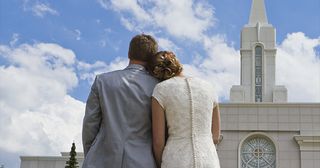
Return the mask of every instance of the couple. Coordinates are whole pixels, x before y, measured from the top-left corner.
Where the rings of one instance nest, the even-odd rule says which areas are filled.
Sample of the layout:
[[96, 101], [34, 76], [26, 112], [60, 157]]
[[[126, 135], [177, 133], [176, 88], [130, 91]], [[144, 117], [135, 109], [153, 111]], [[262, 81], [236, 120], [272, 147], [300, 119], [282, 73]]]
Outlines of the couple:
[[157, 41], [151, 36], [142, 34], [134, 37], [130, 43], [128, 56], [130, 60], [129, 66], [122, 70], [97, 75], [87, 101], [82, 133], [85, 158], [83, 164], [83, 168], [198, 168], [220, 168], [215, 146], [219, 142], [220, 130], [220, 120], [219, 111], [214, 89], [208, 83], [196, 78], [185, 77], [182, 72], [182, 66], [172, 52], [163, 51], [157, 52], [158, 48]]

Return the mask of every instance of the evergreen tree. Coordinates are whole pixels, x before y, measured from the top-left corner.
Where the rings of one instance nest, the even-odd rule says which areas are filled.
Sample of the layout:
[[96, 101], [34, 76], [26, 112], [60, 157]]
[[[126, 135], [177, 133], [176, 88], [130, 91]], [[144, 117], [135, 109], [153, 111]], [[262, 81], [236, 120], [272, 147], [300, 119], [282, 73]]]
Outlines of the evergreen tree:
[[68, 161], [66, 162], [67, 166], [66, 164], [65, 168], [77, 168], [79, 167], [78, 164], [76, 157], [76, 155], [77, 155], [75, 150], [76, 148], [75, 144], [73, 141], [70, 153], [70, 157]]

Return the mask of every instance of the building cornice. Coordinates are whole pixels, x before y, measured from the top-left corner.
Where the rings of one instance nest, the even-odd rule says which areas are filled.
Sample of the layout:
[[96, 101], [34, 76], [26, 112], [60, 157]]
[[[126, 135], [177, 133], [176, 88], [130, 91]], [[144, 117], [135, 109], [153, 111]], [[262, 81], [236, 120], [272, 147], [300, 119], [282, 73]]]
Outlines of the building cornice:
[[[241, 48], [240, 51], [243, 52], [252, 52], [252, 49], [245, 48]], [[272, 51], [276, 52], [278, 50], [275, 48], [265, 48], [264, 51]]]
[[320, 135], [313, 135], [307, 136], [301, 135], [297, 135], [295, 136], [294, 137], [294, 138], [299, 145], [300, 149], [300, 151], [320, 151]]
[[[34, 160], [39, 161], [55, 161], [68, 160], [70, 158], [69, 153], [70, 152], [61, 152], [61, 156], [20, 156], [21, 161], [36, 161]], [[76, 158], [79, 159], [84, 159], [84, 155], [83, 152], [77, 152], [77, 154]]]
[[320, 103], [276, 103], [270, 102], [252, 103], [235, 103], [231, 102], [233, 103], [219, 103], [219, 106], [223, 108], [224, 107], [258, 107], [293, 107], [297, 108], [301, 107], [318, 108], [320, 109]]

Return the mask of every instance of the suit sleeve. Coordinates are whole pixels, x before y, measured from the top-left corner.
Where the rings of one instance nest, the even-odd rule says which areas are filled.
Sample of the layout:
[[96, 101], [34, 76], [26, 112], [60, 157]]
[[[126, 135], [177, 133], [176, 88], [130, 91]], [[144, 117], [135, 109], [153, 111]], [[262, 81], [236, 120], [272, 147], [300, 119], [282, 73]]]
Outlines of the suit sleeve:
[[86, 104], [85, 115], [83, 121], [82, 135], [82, 139], [84, 151], [84, 152], [85, 157], [89, 150], [99, 131], [102, 115], [100, 103], [99, 98], [98, 90], [97, 86], [98, 82], [98, 76], [97, 76], [91, 88], [91, 90]]

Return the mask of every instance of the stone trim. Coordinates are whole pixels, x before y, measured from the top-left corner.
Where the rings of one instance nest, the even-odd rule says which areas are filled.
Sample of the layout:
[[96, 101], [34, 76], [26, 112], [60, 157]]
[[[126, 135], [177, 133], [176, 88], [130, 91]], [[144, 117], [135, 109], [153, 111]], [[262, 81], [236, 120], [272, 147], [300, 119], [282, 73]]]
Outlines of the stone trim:
[[299, 144], [300, 150], [301, 151], [320, 151], [320, 135], [310, 136], [297, 135], [295, 136], [294, 137], [295, 141]]
[[320, 108], [320, 103], [278, 103], [266, 102], [262, 102], [260, 103], [219, 103], [219, 106], [222, 107], [274, 107], [303, 107], [316, 108]]
[[[69, 153], [70, 152], [61, 152], [61, 156], [20, 156], [20, 160], [23, 161], [54, 161], [65, 160], [65, 161], [69, 159], [70, 158]], [[77, 154], [76, 158], [79, 159], [84, 159], [84, 155], [83, 152], [77, 152]]]

